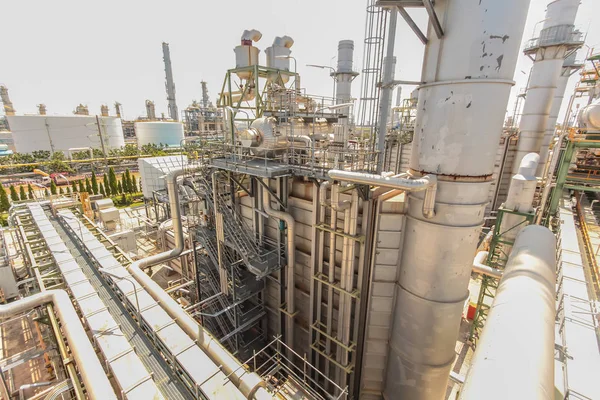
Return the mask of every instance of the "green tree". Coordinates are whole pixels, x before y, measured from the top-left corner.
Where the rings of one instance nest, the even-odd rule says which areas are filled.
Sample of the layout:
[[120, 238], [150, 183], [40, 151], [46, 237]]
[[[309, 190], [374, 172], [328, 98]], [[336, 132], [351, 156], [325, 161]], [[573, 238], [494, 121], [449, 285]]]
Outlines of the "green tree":
[[137, 179], [132, 175], [131, 176], [131, 183], [132, 193], [137, 193], [138, 191], [137, 183]]
[[80, 193], [85, 192], [84, 182], [83, 180], [79, 180], [78, 190]]
[[64, 193], [64, 191], [62, 187], [59, 187], [59, 194], [63, 195]]
[[96, 175], [94, 171], [92, 171], [91, 178], [91, 186], [93, 194], [97, 194], [99, 193], [99, 189]]
[[86, 190], [89, 194], [93, 194], [93, 192], [90, 180], [91, 179], [87, 178], [85, 180], [85, 186]]
[[10, 185], [9, 189], [10, 191], [10, 196], [12, 201], [19, 201], [19, 197], [15, 188], [13, 185]]
[[4, 189], [0, 187], [0, 212], [6, 212], [10, 209], [10, 204], [7, 193]]
[[121, 196], [121, 205], [125, 206], [126, 204], [127, 206], [127, 198], [125, 193], [122, 193]]
[[72, 181], [71, 183], [72, 187], [72, 190], [75, 194], [77, 191], [77, 185], [75, 181]]
[[31, 184], [28, 184], [28, 197], [31, 201], [32, 200], [35, 198], [35, 194], [34, 194]]
[[62, 173], [67, 172], [71, 173], [75, 171], [69, 166], [64, 155], [61, 151], [57, 151], [50, 157], [50, 161], [47, 165], [48, 172], [53, 173]]
[[20, 187], [19, 194], [20, 200], [25, 201], [23, 200], [27, 200], [27, 195], [25, 191], [24, 186], [21, 185]]
[[103, 186], [104, 184], [105, 192], [106, 196], [110, 196], [110, 186], [107, 173], [104, 173], [103, 178]]
[[55, 180], [51, 180], [50, 191], [52, 195], [56, 195], [57, 193], [57, 187], [54, 181]]
[[130, 183], [130, 173], [129, 169], [126, 169], [125, 173], [122, 176], [122, 182], [123, 190], [125, 193], [129, 193], [131, 192]]
[[46, 189], [45, 187], [44, 192], [45, 197], [48, 197], [50, 194], [47, 188]]
[[99, 193], [101, 194], [105, 197], [106, 197], [106, 193], [105, 191], [104, 184], [102, 183], [100, 183], [99, 189]]
[[118, 181], [117, 186], [117, 193], [124, 193], [123, 188], [121, 182], [122, 181]]
[[68, 194], [72, 194], [72, 190], [71, 186], [67, 186], [67, 192]]
[[109, 169], [108, 178], [110, 190], [110, 193], [114, 195], [118, 194], [121, 191], [118, 191], [118, 182], [115, 173], [114, 169], [111, 167]]

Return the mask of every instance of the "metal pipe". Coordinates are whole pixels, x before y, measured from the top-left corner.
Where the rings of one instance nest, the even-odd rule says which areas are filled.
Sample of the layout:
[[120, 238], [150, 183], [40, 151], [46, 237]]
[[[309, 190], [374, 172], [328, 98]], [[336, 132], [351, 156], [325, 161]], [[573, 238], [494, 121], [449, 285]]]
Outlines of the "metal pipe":
[[291, 142], [297, 142], [302, 143], [305, 145], [306, 149], [310, 149], [311, 148], [312, 140], [309, 136], [305, 135], [292, 135], [294, 136], [289, 136], [288, 135], [287, 140]]
[[243, 395], [251, 399], [268, 399], [273, 398], [265, 388], [267, 384], [255, 373], [248, 373], [234, 356], [233, 356], [202, 326], [196, 321], [161, 287], [141, 269], [164, 262], [180, 255], [183, 251], [184, 241], [181, 220], [181, 211], [177, 187], [177, 178], [186, 172], [182, 170], [177, 170], [169, 173], [166, 178], [168, 193], [173, 221], [173, 230], [175, 241], [175, 248], [132, 263], [127, 268], [130, 273], [147, 292], [151, 295], [188, 335], [198, 343], [215, 364], [221, 368]]
[[25, 390], [41, 387], [48, 386], [52, 384], [53, 384], [53, 382], [49, 382], [45, 381], [47, 382], [36, 382], [34, 383], [21, 385], [19, 388], [19, 400], [25, 400], [25, 393], [24, 395]]
[[502, 271], [498, 269], [489, 266], [484, 263], [490, 253], [487, 251], [479, 251], [476, 255], [473, 261], [473, 265], [472, 270], [475, 272], [482, 274], [499, 279], [502, 277]]
[[377, 186], [386, 187], [414, 192], [425, 191], [425, 196], [422, 209], [423, 215], [427, 219], [435, 217], [435, 202], [437, 190], [437, 177], [434, 175], [426, 175], [418, 179], [410, 179], [399, 177], [338, 170], [329, 170], [328, 175], [333, 179], [355, 183]]
[[106, 374], [82, 325], [68, 294], [62, 290], [47, 290], [5, 305], [0, 305], [0, 319], [7, 318], [46, 304], [52, 303], [59, 318], [69, 346], [78, 368], [90, 398], [99, 399], [117, 399]]
[[276, 210], [271, 207], [270, 196], [270, 192], [266, 189], [269, 185], [269, 179], [264, 177], [263, 196], [263, 209], [269, 216], [280, 219], [286, 223], [287, 227], [287, 269], [286, 273], [287, 277], [286, 286], [287, 323], [286, 332], [286, 342], [288, 346], [294, 348], [294, 331], [295, 297], [294, 298], [295, 290], [295, 248], [295, 220], [291, 214], [281, 211]]
[[[525, 228], [518, 236], [508, 261], [487, 318], [485, 327], [472, 360], [472, 365], [468, 373], [460, 395], [460, 400], [481, 399], [483, 392], [489, 400], [514, 398], [533, 399], [554, 399], [554, 362], [555, 296], [556, 238], [550, 230], [537, 224]], [[528, 337], [524, 337], [521, 330], [515, 328], [527, 326]]]
[[555, 169], [557, 164], [560, 157], [561, 149], [563, 140], [568, 134], [568, 130], [563, 130], [552, 152], [551, 160], [547, 169], [545, 176], [545, 183], [536, 219], [536, 224], [541, 224], [547, 201], [552, 187], [552, 183]]
[[377, 145], [378, 157], [377, 172], [381, 173], [383, 170], [385, 143], [389, 114], [391, 107], [391, 100], [393, 88], [395, 59], [394, 54], [397, 21], [398, 13], [392, 8], [388, 22], [388, 27], [386, 56], [384, 57], [383, 74], [383, 83], [380, 94], [380, 98], [377, 135]]

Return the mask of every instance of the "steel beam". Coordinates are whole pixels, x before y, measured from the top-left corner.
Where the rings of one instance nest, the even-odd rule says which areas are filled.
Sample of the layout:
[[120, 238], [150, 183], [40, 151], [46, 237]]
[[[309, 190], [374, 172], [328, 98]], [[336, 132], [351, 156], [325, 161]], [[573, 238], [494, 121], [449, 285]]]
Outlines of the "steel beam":
[[409, 14], [408, 14], [404, 8], [404, 7], [398, 5], [397, 8], [399, 13], [424, 45], [428, 44], [428, 40], [426, 36], [420, 29]]
[[429, 15], [430, 22], [431, 22], [438, 38], [439, 39], [441, 39], [444, 34], [444, 33], [439, 20], [436, 14], [431, 0], [423, 0], [423, 4], [426, 10]]

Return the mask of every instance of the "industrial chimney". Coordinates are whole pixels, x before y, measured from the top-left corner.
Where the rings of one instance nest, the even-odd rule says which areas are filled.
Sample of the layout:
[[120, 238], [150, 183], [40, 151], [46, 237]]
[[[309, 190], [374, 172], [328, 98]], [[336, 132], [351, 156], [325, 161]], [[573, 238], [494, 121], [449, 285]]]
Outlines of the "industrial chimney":
[[39, 115], [46, 115], [47, 113], [47, 109], [45, 104], [39, 104], [38, 107], [38, 111]]
[[[539, 153], [544, 142], [547, 149], [555, 130], [546, 124], [551, 122], [549, 118], [556, 92], [559, 88], [561, 75], [565, 59], [583, 44], [580, 32], [574, 29], [574, 24], [580, 2], [580, 0], [555, 0], [548, 4], [545, 19], [539, 37], [531, 40], [525, 45], [525, 54], [535, 59], [531, 72], [521, 119], [518, 145], [513, 164], [513, 173], [518, 173], [521, 159], [528, 153], [533, 152]], [[545, 155], [538, 165], [538, 174], [544, 168], [548, 154], [544, 151]]]
[[8, 90], [5, 86], [0, 86], [0, 99], [2, 100], [4, 111], [6, 116], [11, 116], [15, 115], [15, 111], [9, 97]]
[[175, 93], [176, 93], [175, 88], [170, 55], [169, 44], [163, 41], [162, 46], [163, 54], [163, 58], [165, 66], [165, 70], [166, 80], [165, 84], [167, 95], [169, 116], [172, 120], [177, 121], [179, 120], [178, 109], [176, 104]]
[[438, 20], [444, 22], [440, 29], [429, 29], [421, 81], [428, 83], [419, 86], [418, 109], [409, 171], [415, 176], [428, 174], [436, 177], [438, 182], [435, 215], [428, 218], [423, 215], [424, 192], [410, 193], [400, 270], [397, 279], [392, 329], [390, 333], [387, 372], [384, 397], [391, 399], [441, 399], [445, 396], [449, 374], [455, 358], [455, 349], [464, 303], [467, 298], [473, 258], [477, 247], [494, 166], [495, 154], [500, 136], [529, 6], [530, 0], [437, 0], [434, 7]]

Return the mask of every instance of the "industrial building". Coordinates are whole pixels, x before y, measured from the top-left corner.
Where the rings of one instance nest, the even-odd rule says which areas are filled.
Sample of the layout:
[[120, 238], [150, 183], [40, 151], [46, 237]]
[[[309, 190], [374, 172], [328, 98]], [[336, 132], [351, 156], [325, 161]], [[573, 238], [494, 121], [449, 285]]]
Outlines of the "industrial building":
[[[599, 249], [600, 163], [600, 53], [591, 51], [577, 59], [585, 37], [574, 25], [581, 0], [552, 0], [539, 35], [525, 43], [524, 51], [534, 62], [526, 91], [519, 96], [513, 115], [505, 116], [524, 36], [529, 0], [367, 0], [363, 63], [352, 40], [339, 38], [334, 96], [308, 96], [297, 71], [290, 66], [294, 46], [302, 45], [301, 37], [277, 36], [261, 55], [264, 37], [256, 28], [242, 31], [214, 105], [203, 83], [203, 100], [178, 113], [168, 44], [163, 43], [169, 117], [157, 118], [153, 102], [146, 101], [147, 116], [134, 122], [138, 145], [163, 144], [181, 150], [173, 155], [137, 158], [143, 204], [119, 208], [114, 198], [92, 198], [85, 192], [11, 202], [8, 227], [1, 231], [0, 277], [3, 350], [0, 361], [0, 394], [3, 398], [68, 399], [285, 399], [289, 400], [587, 399], [600, 398], [596, 375], [600, 370]], [[121, 118], [78, 115], [65, 117], [11, 115], [7, 114], [17, 149], [67, 151], [76, 145], [65, 136], [52, 136], [53, 129], [75, 120], [91, 132], [80, 147], [123, 146]], [[394, 64], [400, 62], [394, 40], [399, 24], [407, 23], [426, 48], [419, 82], [396, 80]], [[426, 9], [429, 29], [423, 33], [405, 9], [415, 7]], [[392, 101], [394, 88], [408, 84], [416, 86], [408, 98]], [[577, 72], [575, 92], [566, 93], [568, 78]], [[558, 113], [565, 98], [570, 98], [564, 122]], [[358, 104], [352, 98], [352, 84], [360, 80]], [[35, 144], [20, 140], [26, 135], [38, 135]]]

